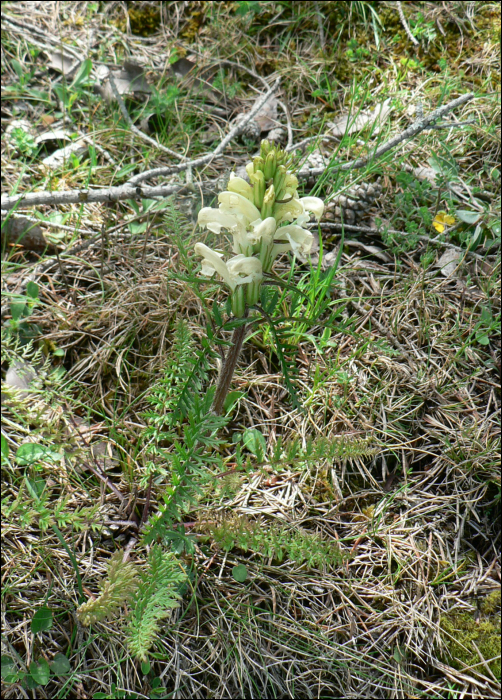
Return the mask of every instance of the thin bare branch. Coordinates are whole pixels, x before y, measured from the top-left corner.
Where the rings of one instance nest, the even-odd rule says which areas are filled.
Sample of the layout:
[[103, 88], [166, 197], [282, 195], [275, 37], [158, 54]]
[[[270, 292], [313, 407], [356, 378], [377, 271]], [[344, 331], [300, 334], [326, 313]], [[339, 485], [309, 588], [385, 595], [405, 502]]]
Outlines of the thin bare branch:
[[[453, 110], [465, 104], [475, 98], [474, 93], [467, 93], [459, 97], [433, 111], [422, 119], [416, 121], [404, 131], [378, 147], [366, 156], [343, 164], [333, 166], [328, 169], [333, 170], [348, 170], [361, 168], [366, 166], [370, 162], [375, 160], [394, 148], [401, 143], [415, 137], [423, 131], [433, 128], [433, 123], [440, 119]], [[310, 177], [322, 175], [327, 168], [313, 168], [309, 170]], [[452, 127], [456, 126], [453, 122]]]
[[415, 46], [419, 46], [419, 41], [415, 38], [410, 29], [406, 19], [403, 12], [402, 3], [398, 0], [396, 3], [399, 16], [402, 25], [407, 35], [410, 40]]
[[175, 166], [160, 168], [156, 168], [139, 174], [133, 177], [129, 181], [128, 185], [135, 185], [143, 181], [154, 177], [163, 176], [183, 171], [190, 167], [193, 168], [208, 164], [216, 158], [220, 157], [225, 149], [232, 140], [243, 131], [245, 127], [262, 108], [264, 105], [279, 88], [280, 82], [279, 77], [274, 84], [255, 104], [242, 121], [235, 125], [227, 135], [210, 154]]
[[108, 77], [112, 91], [116, 99], [123, 117], [129, 126], [132, 132], [158, 149], [172, 156], [181, 160], [185, 160], [186, 157], [177, 153], [140, 131], [134, 124], [129, 114], [128, 113], [123, 100], [117, 88], [113, 74], [113, 71], [110, 70]]

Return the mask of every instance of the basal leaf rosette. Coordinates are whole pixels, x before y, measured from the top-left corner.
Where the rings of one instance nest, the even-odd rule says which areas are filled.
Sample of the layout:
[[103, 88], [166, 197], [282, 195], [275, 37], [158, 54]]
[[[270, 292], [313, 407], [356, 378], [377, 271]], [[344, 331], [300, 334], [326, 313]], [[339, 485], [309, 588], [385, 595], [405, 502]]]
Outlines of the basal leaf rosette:
[[246, 182], [243, 178], [231, 176], [227, 189], [218, 196], [219, 208], [204, 208], [199, 212], [198, 224], [217, 234], [226, 231], [232, 234], [234, 257], [225, 263], [221, 254], [200, 243], [195, 245], [195, 252], [204, 258], [201, 273], [206, 276], [211, 276], [217, 271], [232, 292], [232, 309], [235, 316], [243, 316], [246, 308], [257, 303], [264, 274], [270, 271], [277, 256], [285, 252], [309, 254], [314, 236], [302, 226], [309, 221], [312, 213], [319, 221], [325, 206], [321, 199], [314, 197], [299, 198], [297, 193], [298, 181], [295, 175], [287, 169], [291, 159], [288, 154], [263, 140], [260, 154], [245, 167], [251, 182]]

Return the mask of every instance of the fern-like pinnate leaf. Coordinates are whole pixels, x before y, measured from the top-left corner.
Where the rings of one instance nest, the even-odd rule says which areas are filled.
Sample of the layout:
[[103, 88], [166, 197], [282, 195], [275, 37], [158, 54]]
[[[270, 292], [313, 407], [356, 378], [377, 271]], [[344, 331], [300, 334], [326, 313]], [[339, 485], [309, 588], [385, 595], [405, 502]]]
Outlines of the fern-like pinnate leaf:
[[150, 551], [147, 568], [143, 574], [139, 587], [133, 597], [131, 614], [126, 632], [127, 644], [130, 651], [135, 657], [142, 661], [146, 661], [148, 652], [158, 635], [160, 621], [169, 616], [171, 610], [178, 607], [181, 596], [181, 591], [188, 578], [187, 574], [181, 564], [172, 553], [164, 553], [160, 546], [154, 546]]
[[102, 581], [100, 585], [101, 592], [97, 598], [88, 600], [77, 609], [77, 616], [82, 625], [87, 626], [103, 620], [109, 619], [115, 615], [123, 604], [132, 596], [138, 585], [138, 579], [136, 569], [131, 562], [123, 562], [123, 551], [119, 550], [113, 554], [109, 562], [107, 575]]
[[169, 358], [161, 379], [157, 381], [148, 397], [148, 401], [152, 408], [144, 414], [149, 424], [144, 433], [144, 437], [152, 438], [156, 441], [166, 439], [165, 431], [169, 432], [179, 421], [185, 418], [192, 405], [192, 397], [201, 393], [203, 385], [207, 382], [208, 358], [204, 351], [196, 350], [188, 325], [185, 320], [179, 320], [176, 325], [173, 344]]
[[271, 557], [280, 561], [286, 558], [299, 564], [305, 564], [311, 568], [332, 568], [338, 565], [343, 561], [344, 557], [337, 542], [324, 539], [316, 534], [275, 524], [269, 527], [264, 526], [263, 522], [253, 521], [244, 516], [231, 515], [223, 516], [219, 513], [204, 514], [208, 519], [201, 523], [199, 527], [203, 532], [207, 532], [226, 551], [236, 548], [251, 552], [267, 558]]
[[373, 437], [362, 437], [342, 434], [332, 438], [324, 437], [308, 438], [304, 448], [297, 437], [283, 444], [279, 438], [275, 447], [273, 457], [271, 461], [272, 465], [289, 464], [312, 466], [322, 461], [341, 462], [373, 457], [380, 451]]
[[172, 443], [172, 451], [163, 450], [163, 456], [167, 463], [170, 482], [164, 494], [165, 504], [150, 522], [146, 529], [144, 542], [149, 543], [158, 538], [163, 538], [172, 528], [172, 524], [180, 520], [183, 515], [197, 500], [198, 496], [203, 493], [203, 487], [212, 477], [211, 468], [217, 466], [221, 472], [223, 468], [221, 457], [215, 449], [224, 441], [217, 437], [218, 432], [230, 419], [212, 414], [213, 388], [201, 397], [195, 396], [193, 400], [194, 404], [187, 417], [188, 421], [183, 427], [183, 435], [181, 439], [174, 433], [169, 434]]

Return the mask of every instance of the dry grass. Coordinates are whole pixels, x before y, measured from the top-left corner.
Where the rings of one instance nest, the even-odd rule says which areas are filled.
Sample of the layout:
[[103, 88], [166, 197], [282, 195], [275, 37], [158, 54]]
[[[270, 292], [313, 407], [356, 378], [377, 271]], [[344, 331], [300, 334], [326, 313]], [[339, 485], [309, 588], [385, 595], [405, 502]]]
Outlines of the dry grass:
[[[191, 253], [198, 236], [191, 216], [208, 197], [200, 192], [173, 207], [136, 217], [145, 230], [135, 230], [131, 204], [66, 206], [67, 224], [93, 233], [65, 238], [64, 247], [82, 245], [39, 278], [41, 302], [29, 318], [42, 329], [39, 345], [50, 358], [38, 373], [38, 389], [19, 394], [2, 379], [5, 435], [11, 452], [2, 467], [4, 505], [2, 607], [2, 651], [24, 672], [35, 659], [67, 655], [71, 671], [35, 688], [2, 680], [3, 697], [174, 697], [179, 698], [500, 697], [500, 604], [488, 605], [500, 584], [500, 388], [500, 263], [496, 247], [459, 258], [456, 272], [446, 277], [434, 265], [445, 249], [432, 240], [438, 233], [419, 216], [453, 206], [444, 188], [433, 200], [426, 190], [408, 190], [399, 177], [405, 165], [426, 165], [430, 155], [448, 152], [463, 182], [458, 208], [469, 209], [473, 194], [483, 189], [486, 221], [500, 212], [500, 180], [493, 176], [500, 160], [499, 107], [491, 93], [500, 86], [496, 31], [500, 10], [492, 3], [404, 3], [405, 13], [422, 45], [415, 55], [391, 3], [381, 3], [383, 28], [373, 27], [368, 4], [309, 3], [260, 3], [263, 15], [237, 14], [231, 3], [163, 3], [160, 26], [148, 37], [133, 36], [124, 28], [125, 4], [107, 2], [99, 13], [88, 3], [60, 3], [58, 17], [50, 7], [5, 3], [5, 18], [26, 16], [26, 26], [6, 25], [5, 51], [9, 60], [53, 39], [89, 41], [92, 59], [120, 63], [125, 55], [151, 69], [150, 81], [157, 85], [173, 47], [198, 51], [207, 61], [235, 60], [270, 82], [280, 75], [296, 141], [326, 132], [325, 122], [352, 103], [371, 107], [388, 96], [396, 101], [389, 128], [394, 135], [410, 124], [407, 107], [421, 101], [428, 112], [445, 96], [475, 90], [478, 96], [455, 119], [477, 119], [468, 129], [433, 130], [362, 172], [334, 173], [322, 184], [320, 195], [330, 199], [357, 179], [381, 178], [385, 190], [372, 215], [406, 232], [398, 240], [362, 233], [345, 242], [332, 290], [330, 310], [298, 339], [296, 384], [303, 410], [292, 408], [269, 331], [263, 326], [246, 342], [232, 388], [244, 392], [224, 432], [221, 452], [226, 468], [187, 515], [185, 525], [194, 542], [193, 553], [179, 555], [192, 575], [180, 607], [165, 621], [147, 672], [127, 653], [119, 620], [82, 628], [75, 615], [79, 597], [74, 555], [86, 597], [94, 595], [112, 552], [129, 544], [133, 561], [143, 566], [148, 547], [134, 541], [147, 492], [140, 488], [146, 460], [142, 438], [147, 397], [169, 357], [175, 320], [185, 318], [197, 344], [204, 336], [211, 299], [226, 299], [218, 286], [194, 288], [183, 279], [197, 263]], [[201, 137], [212, 125], [224, 135], [229, 120], [264, 86], [247, 72], [228, 68], [218, 112], [196, 95], [196, 83], [170, 111], [164, 145], [194, 157], [210, 150]], [[341, 561], [320, 568], [235, 547], [228, 551], [203, 527], [208, 518], [243, 518], [271, 533], [283, 527], [317, 536], [341, 549]], [[89, 131], [117, 165], [101, 159], [90, 184], [115, 184], [117, 170], [131, 162], [142, 163], [136, 171], [171, 163], [169, 157], [136, 140], [113, 108], [91, 99], [73, 113], [74, 127]], [[275, 445], [297, 438], [303, 448], [312, 437], [347, 443], [349, 452], [337, 458], [274, 458]], [[39, 258], [20, 246], [4, 246], [4, 292], [15, 295]], [[215, 179], [245, 162], [250, 144], [234, 141], [225, 158], [193, 174], [194, 183]], [[248, 452], [240, 466], [232, 434], [256, 427], [266, 439], [267, 455], [261, 462]], [[18, 445], [35, 441], [65, 455], [24, 464], [13, 459]], [[48, 179], [55, 190], [83, 187], [89, 170], [70, 166]], [[23, 173], [18, 190], [49, 188], [36, 160]], [[448, 621], [473, 620], [472, 644], [462, 657], [452, 642], [467, 639], [463, 627], [453, 636]], [[4, 147], [1, 161], [10, 194], [20, 174], [13, 151]], [[32, 634], [32, 615], [44, 605], [53, 610], [53, 627]], [[366, 149], [357, 137], [343, 141], [336, 159], [348, 162]], [[323, 254], [337, 252], [341, 236], [323, 229]], [[3, 370], [25, 352], [6, 340]], [[325, 36], [338, 38], [321, 52], [317, 11], [323, 11]], [[150, 513], [163, 502], [164, 483], [153, 486]], [[296, 266], [295, 282], [309, 285], [309, 266]], [[249, 578], [241, 584], [231, 575], [237, 564], [245, 564]], [[454, 229], [446, 240], [466, 249], [461, 229]], [[421, 68], [403, 68], [402, 56], [421, 62]], [[331, 323], [330, 343], [322, 344], [323, 323]], [[370, 47], [353, 60], [346, 47]], [[3, 80], [16, 84], [10, 61]], [[329, 158], [333, 145], [328, 140], [319, 149]], [[27, 111], [35, 121], [43, 110], [30, 106]], [[158, 3], [134, 3], [138, 12]], [[64, 378], [50, 373], [59, 367], [68, 371]], [[34, 100], [21, 90], [16, 99]], [[436, 38], [423, 38], [433, 26]]]

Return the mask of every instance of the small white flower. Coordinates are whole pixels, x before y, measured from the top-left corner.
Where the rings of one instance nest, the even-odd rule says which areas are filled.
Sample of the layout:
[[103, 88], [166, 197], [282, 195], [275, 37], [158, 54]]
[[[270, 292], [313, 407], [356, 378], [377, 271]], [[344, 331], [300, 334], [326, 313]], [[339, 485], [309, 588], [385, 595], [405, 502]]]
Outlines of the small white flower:
[[253, 241], [253, 245], [262, 240], [264, 245], [270, 244], [273, 240], [277, 227], [277, 223], [275, 217], [268, 217], [262, 221], [261, 219], [255, 222], [251, 226], [252, 230], [248, 233], [248, 237]]
[[276, 243], [274, 246], [274, 258], [280, 253], [291, 250], [294, 255], [301, 253], [305, 255], [309, 253], [311, 249], [313, 241], [313, 235], [307, 230], [302, 228], [298, 225], [294, 224], [290, 224], [280, 228], [275, 232], [274, 241], [289, 241], [286, 243]]
[[260, 260], [254, 257], [247, 257], [241, 254], [232, 258], [225, 263], [222, 259], [223, 255], [211, 249], [203, 243], [197, 243], [195, 246], [195, 253], [203, 258], [201, 273], [205, 276], [212, 277], [216, 271], [223, 279], [233, 293], [238, 285], [254, 282], [262, 279], [262, 266]]
[[304, 197], [299, 200], [303, 206], [305, 211], [309, 211], [313, 213], [318, 222], [323, 214], [324, 208], [324, 202], [320, 198], [314, 197]]
[[224, 192], [219, 195], [221, 201], [219, 209], [206, 207], [200, 210], [198, 217], [199, 225], [207, 227], [210, 231], [219, 234], [223, 228], [232, 233], [234, 238], [233, 250], [237, 254], [251, 255], [253, 252], [252, 247], [257, 245], [263, 239], [266, 245], [271, 243], [277, 226], [275, 218], [271, 217], [261, 220], [260, 213], [251, 202], [241, 195], [231, 192]]
[[320, 198], [314, 197], [309, 197], [299, 198], [295, 196], [286, 202], [277, 204], [274, 211], [274, 216], [279, 224], [286, 222], [296, 221], [299, 225], [307, 222], [311, 217], [305, 212], [313, 212], [317, 220], [319, 220], [324, 210], [324, 203]]
[[254, 198], [253, 191], [253, 187], [247, 182], [242, 178], [236, 176], [232, 173], [230, 176], [230, 179], [227, 186], [228, 191], [239, 194], [243, 196], [250, 201], [253, 202]]
[[198, 216], [198, 221], [199, 225], [204, 226], [213, 232], [219, 234], [223, 228], [232, 232], [236, 232], [240, 234], [245, 234], [246, 230], [245, 223], [239, 218], [231, 214], [220, 209], [206, 207], [201, 209]]
[[278, 224], [286, 222], [292, 222], [305, 212], [305, 211], [300, 201], [297, 197], [292, 197], [289, 201], [282, 203], [276, 204], [274, 211], [274, 218], [276, 218]]
[[240, 194], [233, 192], [226, 191], [218, 194], [218, 200], [220, 204], [220, 210], [232, 214], [244, 217], [244, 218], [248, 224], [253, 222], [261, 218], [261, 213], [254, 204], [245, 197]]

